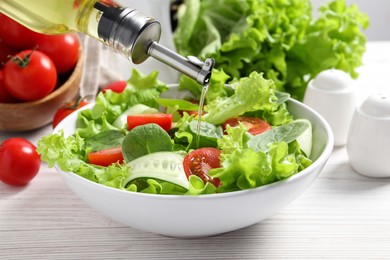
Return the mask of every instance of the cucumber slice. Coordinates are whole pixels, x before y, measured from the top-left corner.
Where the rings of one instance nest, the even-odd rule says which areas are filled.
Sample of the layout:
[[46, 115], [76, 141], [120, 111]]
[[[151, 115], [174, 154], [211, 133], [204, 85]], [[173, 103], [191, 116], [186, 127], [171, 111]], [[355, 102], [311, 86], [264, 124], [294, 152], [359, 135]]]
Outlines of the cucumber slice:
[[124, 128], [127, 122], [127, 117], [128, 115], [143, 114], [151, 114], [160, 113], [158, 109], [147, 106], [143, 104], [137, 104], [129, 108], [125, 111], [114, 121], [113, 126], [117, 127], [118, 128]]
[[189, 187], [189, 183], [183, 167], [183, 158], [181, 155], [171, 152], [156, 152], [138, 158], [128, 163], [131, 168], [131, 172], [129, 177], [125, 181], [126, 185], [131, 181], [140, 178], [148, 178], [157, 179], [169, 182], [180, 186], [186, 189], [190, 188]]

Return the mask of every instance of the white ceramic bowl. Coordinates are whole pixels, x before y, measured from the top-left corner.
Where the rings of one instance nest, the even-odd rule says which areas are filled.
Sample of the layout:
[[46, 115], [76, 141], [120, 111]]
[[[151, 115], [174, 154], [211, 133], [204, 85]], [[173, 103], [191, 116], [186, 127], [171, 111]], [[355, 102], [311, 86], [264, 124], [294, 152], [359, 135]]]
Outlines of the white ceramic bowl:
[[[311, 158], [315, 160], [313, 164], [304, 170], [288, 179], [264, 186], [252, 189], [228, 193], [194, 196], [162, 195], [135, 193], [116, 189], [92, 182], [73, 173], [58, 170], [63, 179], [72, 191], [92, 207], [109, 217], [131, 227], [153, 233], [176, 237], [201, 237], [215, 235], [243, 228], [259, 222], [273, 215], [291, 202], [307, 189], [312, 182], [316, 179], [330, 155], [333, 148], [333, 135], [330, 127], [322, 117], [315, 111], [303, 104], [294, 100], [288, 100], [289, 110], [298, 118], [305, 118], [311, 121], [313, 128], [313, 145]], [[71, 134], [75, 131], [76, 111], [61, 122], [55, 130], [63, 129], [66, 136]], [[90, 108], [92, 104], [83, 108]]]

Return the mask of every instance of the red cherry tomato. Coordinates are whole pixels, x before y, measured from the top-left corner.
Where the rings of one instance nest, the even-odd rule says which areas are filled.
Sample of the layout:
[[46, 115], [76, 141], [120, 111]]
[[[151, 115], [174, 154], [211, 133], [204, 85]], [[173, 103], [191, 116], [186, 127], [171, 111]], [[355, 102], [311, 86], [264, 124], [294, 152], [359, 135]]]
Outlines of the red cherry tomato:
[[225, 130], [227, 125], [229, 125], [232, 127], [238, 126], [239, 122], [243, 123], [247, 128], [248, 126], [248, 132], [252, 134], [252, 135], [256, 135], [266, 131], [272, 129], [271, 125], [269, 124], [265, 121], [259, 118], [240, 116], [242, 117], [237, 117], [228, 119], [223, 125], [223, 129]]
[[112, 90], [114, 92], [118, 93], [122, 93], [126, 87], [127, 86], [127, 82], [125, 81], [116, 81], [109, 84], [102, 89], [103, 94], [104, 93], [108, 90]]
[[211, 182], [214, 186], [219, 187], [221, 184], [220, 179], [211, 177], [208, 173], [209, 170], [215, 168], [221, 168], [220, 155], [220, 150], [215, 148], [210, 147], [206, 147], [195, 150], [191, 152], [186, 155], [183, 161], [183, 165], [187, 178], [192, 175], [196, 175], [202, 179], [204, 183]]
[[108, 166], [113, 163], [120, 162], [118, 163], [123, 163], [124, 160], [121, 147], [115, 147], [117, 148], [112, 148], [94, 152], [89, 153], [88, 156], [89, 163], [102, 166]]
[[67, 34], [55, 35], [50, 35], [36, 34], [35, 40], [38, 50], [46, 54], [53, 62], [56, 68], [58, 74], [62, 74], [67, 72], [73, 69], [78, 61], [80, 44], [77, 35], [72, 33]]
[[8, 45], [14, 48], [21, 49], [30, 49], [35, 47], [34, 38], [37, 33], [32, 31], [5, 15], [0, 13], [0, 38]]
[[4, 141], [0, 146], [0, 180], [7, 184], [15, 186], [21, 186], [26, 184], [32, 180], [37, 174], [39, 170], [41, 162], [40, 157], [36, 151], [35, 146], [27, 140], [20, 138], [11, 138]]
[[157, 124], [166, 131], [170, 131], [172, 124], [172, 114], [166, 114], [160, 113], [158, 114], [143, 114], [131, 115], [127, 116], [127, 119], [128, 129], [131, 130], [137, 126], [153, 123]]
[[10, 58], [11, 56], [15, 55], [18, 51], [18, 50], [8, 45], [0, 38], [0, 67], [1, 69]]
[[57, 79], [57, 73], [54, 64], [48, 56], [39, 51], [26, 50], [19, 53], [6, 63], [4, 67], [4, 82], [5, 86], [11, 95], [23, 101], [30, 101], [37, 100], [44, 97], [53, 91], [56, 85]]
[[6, 88], [3, 82], [3, 71], [0, 70], [0, 103], [14, 103], [19, 101], [11, 95]]
[[54, 128], [66, 117], [76, 110], [90, 103], [86, 102], [87, 101], [76, 101], [78, 102], [74, 102], [68, 103], [59, 108], [54, 115], [52, 123], [52, 127]]

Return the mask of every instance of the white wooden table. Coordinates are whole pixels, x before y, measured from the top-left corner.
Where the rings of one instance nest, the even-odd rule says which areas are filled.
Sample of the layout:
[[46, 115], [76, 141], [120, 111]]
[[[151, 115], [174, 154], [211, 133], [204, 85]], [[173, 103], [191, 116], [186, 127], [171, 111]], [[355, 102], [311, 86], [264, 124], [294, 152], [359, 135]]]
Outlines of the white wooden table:
[[[89, 207], [69, 190], [54, 169], [48, 169], [44, 163], [37, 177], [27, 187], [17, 188], [0, 183], [0, 259], [213, 259], [258, 259], [291, 258], [298, 259], [307, 258], [390, 259], [390, 179], [375, 179], [364, 177], [353, 171], [349, 165], [345, 147], [337, 147], [334, 151], [320, 176], [305, 193], [287, 207], [269, 219], [248, 228], [218, 236], [200, 239], [177, 239], [143, 232], [122, 225], [109, 219]], [[377, 89], [390, 89], [390, 42], [373, 42], [368, 44], [368, 49], [364, 57], [365, 65], [360, 69], [361, 75], [358, 81], [358, 86], [362, 97]], [[22, 136], [35, 143], [42, 136], [50, 132], [49, 126], [40, 130], [21, 134], [0, 133], [0, 141], [13, 136]]]

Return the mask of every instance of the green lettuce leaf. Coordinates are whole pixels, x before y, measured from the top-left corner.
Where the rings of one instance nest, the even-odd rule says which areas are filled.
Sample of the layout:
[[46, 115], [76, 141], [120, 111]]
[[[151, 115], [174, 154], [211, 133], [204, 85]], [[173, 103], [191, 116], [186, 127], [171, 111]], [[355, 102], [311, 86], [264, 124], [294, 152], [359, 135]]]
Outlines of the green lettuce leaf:
[[128, 185], [127, 190], [135, 192], [145, 193], [152, 194], [162, 194], [181, 195], [186, 194], [187, 190], [179, 186], [172, 183], [163, 181], [156, 179], [144, 179], [140, 178], [133, 181]]
[[166, 131], [162, 129], [159, 125], [152, 123], [138, 126], [133, 129], [124, 137], [122, 145], [122, 151], [125, 162], [127, 163], [133, 160], [148, 154], [157, 152], [162, 151], [172, 151], [172, 145], [170, 137]]
[[107, 167], [102, 167], [87, 163], [85, 141], [77, 134], [65, 137], [62, 129], [60, 132], [48, 135], [41, 138], [38, 142], [37, 147], [37, 151], [40, 155], [42, 160], [47, 163], [50, 168], [56, 165], [63, 171], [75, 173], [91, 181], [115, 188], [124, 189], [125, 181], [128, 176], [129, 168], [125, 165], [114, 164]]
[[274, 86], [272, 81], [264, 79], [262, 73], [253, 72], [248, 77], [242, 78], [238, 81], [231, 84], [232, 87], [235, 91], [232, 96], [224, 98], [218, 98], [207, 104], [205, 108], [207, 114], [203, 117], [205, 121], [214, 124], [220, 124], [233, 117], [241, 115], [247, 112], [259, 110], [273, 110], [277, 109], [278, 105], [276, 101], [277, 99], [274, 92]]
[[216, 187], [212, 184], [209, 182], [208, 182], [205, 184], [201, 178], [195, 175], [191, 175], [189, 178], [189, 188], [186, 194], [187, 195], [197, 195], [208, 194], [212, 194], [216, 193]]
[[295, 174], [299, 171], [307, 167], [312, 163], [310, 159], [306, 158], [299, 149], [299, 144], [295, 141], [290, 144], [283, 142], [276, 142], [271, 144], [268, 154], [261, 151], [256, 152], [252, 149], [242, 149], [236, 150], [222, 161], [222, 168], [213, 169], [209, 171], [209, 174], [215, 178], [219, 178], [223, 184], [223, 185], [217, 188], [217, 192], [228, 192], [253, 188], [275, 182], [289, 177]]
[[234, 151], [248, 148], [247, 143], [250, 139], [251, 137], [249, 133], [246, 131], [248, 130], [246, 126], [240, 122], [238, 126], [236, 127], [232, 127], [229, 125], [227, 125], [226, 130], [226, 134], [221, 137], [217, 142], [218, 144], [218, 148], [221, 149], [222, 156], [231, 155]]
[[[222, 70], [213, 69], [208, 90], [206, 93], [205, 103], [207, 104], [217, 98], [230, 96], [233, 92], [231, 88], [225, 85], [230, 77]], [[203, 86], [187, 76], [182, 76], [179, 80], [179, 90], [188, 90], [193, 96], [196, 100], [200, 100], [200, 98]]]

